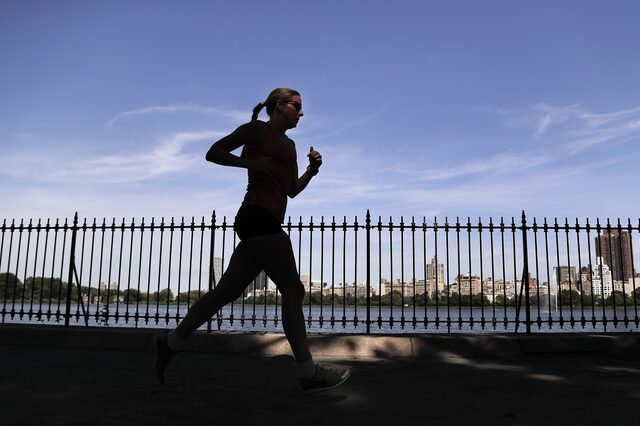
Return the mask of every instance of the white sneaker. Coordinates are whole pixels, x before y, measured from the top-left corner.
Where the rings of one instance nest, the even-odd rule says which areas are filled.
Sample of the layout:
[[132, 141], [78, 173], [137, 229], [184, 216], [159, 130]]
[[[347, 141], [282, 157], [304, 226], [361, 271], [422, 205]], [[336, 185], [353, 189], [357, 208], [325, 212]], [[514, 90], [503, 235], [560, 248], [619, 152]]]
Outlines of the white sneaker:
[[344, 383], [350, 376], [350, 372], [347, 368], [328, 365], [317, 364], [315, 375], [310, 378], [298, 378], [303, 391], [308, 392], [320, 392], [336, 388]]

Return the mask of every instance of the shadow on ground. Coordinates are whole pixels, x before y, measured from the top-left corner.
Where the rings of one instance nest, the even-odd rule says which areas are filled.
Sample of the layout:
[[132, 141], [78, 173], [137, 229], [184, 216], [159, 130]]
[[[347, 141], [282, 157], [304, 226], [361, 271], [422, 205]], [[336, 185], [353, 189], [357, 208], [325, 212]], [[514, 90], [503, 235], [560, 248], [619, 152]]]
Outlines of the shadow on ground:
[[[600, 351], [564, 352], [494, 355], [466, 353], [454, 344], [442, 345], [428, 356], [394, 358], [390, 357], [330, 356], [324, 351], [318, 360], [350, 366], [354, 375], [342, 388], [316, 395], [302, 395], [297, 385], [295, 365], [291, 356], [274, 354], [272, 348], [252, 353], [215, 353], [192, 350], [179, 354], [171, 366], [166, 386], [157, 385], [152, 369], [153, 353], [148, 343], [139, 348], [101, 348], [67, 345], [13, 344], [0, 338], [0, 397], [2, 401], [1, 425], [204, 425], [361, 425], [467, 424], [482, 425], [519, 424], [631, 424], [635, 418], [636, 407], [640, 400], [640, 366], [637, 355], [613, 355]], [[358, 345], [359, 339], [351, 338], [349, 345]], [[323, 339], [315, 339], [313, 345], [321, 345]], [[336, 339], [326, 346], [339, 344]]]

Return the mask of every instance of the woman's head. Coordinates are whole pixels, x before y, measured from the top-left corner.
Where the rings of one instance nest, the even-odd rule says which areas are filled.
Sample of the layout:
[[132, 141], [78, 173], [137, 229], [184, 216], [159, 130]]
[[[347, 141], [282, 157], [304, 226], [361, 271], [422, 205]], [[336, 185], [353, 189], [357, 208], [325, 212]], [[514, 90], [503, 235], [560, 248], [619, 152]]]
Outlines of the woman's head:
[[[262, 108], [266, 107], [267, 114], [271, 117], [278, 106], [286, 105], [288, 103], [293, 103], [295, 108], [298, 113], [301, 111], [300, 94], [298, 91], [288, 88], [275, 88], [269, 95], [265, 101], [260, 103], [253, 108], [252, 121], [256, 120]], [[298, 99], [291, 100], [295, 97]]]

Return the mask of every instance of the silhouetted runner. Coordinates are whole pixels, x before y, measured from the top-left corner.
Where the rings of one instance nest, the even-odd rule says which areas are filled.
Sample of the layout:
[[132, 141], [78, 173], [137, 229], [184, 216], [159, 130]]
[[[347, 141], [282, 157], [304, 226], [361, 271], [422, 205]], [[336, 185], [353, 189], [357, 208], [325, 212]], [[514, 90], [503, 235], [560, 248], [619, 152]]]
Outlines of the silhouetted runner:
[[[304, 287], [300, 280], [290, 240], [280, 225], [284, 222], [288, 197], [294, 197], [304, 190], [312, 178], [317, 174], [322, 163], [322, 155], [311, 147], [308, 154], [309, 164], [303, 174], [298, 176], [297, 156], [294, 142], [285, 135], [286, 131], [297, 126], [299, 119], [303, 116], [301, 95], [297, 91], [286, 88], [277, 88], [271, 92], [266, 100], [255, 107], [250, 121], [213, 144], [206, 155], [206, 160], [224, 166], [239, 167], [248, 169], [248, 186], [244, 200], [236, 215], [234, 229], [240, 240], [223, 275], [216, 286], [193, 304], [180, 324], [166, 335], [158, 336], [156, 342], [156, 371], [160, 382], [164, 384], [166, 368], [184, 340], [230, 301], [236, 300], [261, 271], [265, 271], [282, 295], [282, 321], [284, 332], [299, 366], [299, 382], [304, 391], [314, 391], [332, 389], [344, 383], [350, 375], [349, 369], [315, 363], [309, 349], [302, 307]], [[256, 118], [265, 106], [270, 119], [266, 123]], [[240, 147], [244, 147], [240, 157], [230, 153]]]

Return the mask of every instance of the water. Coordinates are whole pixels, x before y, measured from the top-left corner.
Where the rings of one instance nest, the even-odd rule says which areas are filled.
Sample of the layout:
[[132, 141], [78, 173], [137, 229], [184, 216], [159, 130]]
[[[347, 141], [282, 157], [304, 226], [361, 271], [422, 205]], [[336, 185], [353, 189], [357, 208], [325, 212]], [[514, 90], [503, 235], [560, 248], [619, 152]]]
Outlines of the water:
[[[516, 308], [492, 307], [428, 307], [372, 306], [370, 313], [371, 323], [369, 332], [383, 334], [422, 333], [487, 333], [516, 332]], [[573, 324], [569, 307], [556, 311], [540, 310], [540, 316], [536, 307], [531, 308], [532, 332], [638, 332], [637, 316], [634, 306], [629, 306], [626, 313], [622, 307], [615, 310], [608, 308], [596, 307], [593, 313], [590, 306], [584, 308], [584, 325], [581, 308], [573, 308]], [[188, 305], [139, 305], [136, 310], [136, 305], [112, 304], [108, 305], [91, 305], [87, 307], [89, 326], [173, 329], [187, 311]], [[233, 306], [225, 306], [210, 322], [211, 329], [223, 331], [282, 332], [281, 306], [247, 304], [243, 306], [237, 304]], [[365, 306], [337, 306], [332, 310], [331, 306], [304, 306], [304, 313], [307, 320], [307, 330], [312, 333], [366, 333], [367, 310]], [[47, 317], [46, 312], [39, 318], [34, 314], [4, 314], [2, 323], [64, 324], [64, 305], [56, 316], [57, 308], [53, 305], [51, 315]], [[72, 311], [71, 325], [84, 326], [86, 321], [74, 304]], [[521, 321], [517, 332], [525, 332], [525, 326]], [[520, 321], [525, 320], [525, 313], [522, 309], [519, 315]], [[205, 323], [200, 329], [205, 331], [209, 325]]]

